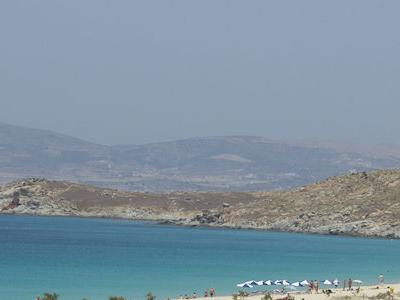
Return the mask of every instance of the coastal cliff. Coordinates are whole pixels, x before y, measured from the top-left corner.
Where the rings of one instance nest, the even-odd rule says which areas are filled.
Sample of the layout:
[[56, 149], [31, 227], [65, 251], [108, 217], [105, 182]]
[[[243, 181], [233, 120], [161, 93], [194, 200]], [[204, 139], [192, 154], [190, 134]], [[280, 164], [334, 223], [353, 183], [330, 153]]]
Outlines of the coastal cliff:
[[180, 192], [158, 194], [121, 191], [62, 181], [51, 181], [33, 178], [15, 181], [0, 188], [0, 214], [19, 214], [122, 218], [138, 220], [152, 220], [166, 223], [190, 226], [207, 226], [241, 228], [311, 233], [393, 238], [400, 238], [400, 170], [389, 170], [367, 173], [363, 172], [329, 178], [320, 182], [291, 190], [267, 192], [243, 193]]

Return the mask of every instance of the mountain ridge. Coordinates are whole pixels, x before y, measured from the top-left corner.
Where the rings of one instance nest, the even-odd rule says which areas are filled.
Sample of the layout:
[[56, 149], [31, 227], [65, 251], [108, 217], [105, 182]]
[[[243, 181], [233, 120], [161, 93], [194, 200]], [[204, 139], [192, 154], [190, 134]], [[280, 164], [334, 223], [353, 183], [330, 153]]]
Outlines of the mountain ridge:
[[345, 174], [354, 171], [367, 171], [400, 167], [400, 146], [375, 146], [349, 145], [320, 141], [278, 141], [262, 137], [233, 135], [195, 138], [139, 145], [100, 145], [55, 132], [0, 123], [0, 184], [22, 177], [43, 177], [56, 180], [66, 180], [133, 191], [165, 192], [174, 191], [255, 191], [284, 189], [304, 185], [335, 175]]

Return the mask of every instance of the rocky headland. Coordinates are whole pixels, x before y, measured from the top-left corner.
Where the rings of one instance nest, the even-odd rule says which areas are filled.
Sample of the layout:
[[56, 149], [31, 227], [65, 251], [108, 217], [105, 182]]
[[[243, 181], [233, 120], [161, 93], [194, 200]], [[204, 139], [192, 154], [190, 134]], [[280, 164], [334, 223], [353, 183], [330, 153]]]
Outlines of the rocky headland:
[[335, 177], [313, 184], [289, 190], [281, 191], [246, 193], [223, 192], [219, 193], [200, 192], [146, 193], [121, 191], [62, 181], [52, 181], [34, 178], [15, 181], [0, 187], [0, 214], [17, 214], [122, 218], [137, 220], [152, 220], [164, 223], [192, 226], [210, 226], [325, 234], [362, 236], [371, 237], [400, 238], [400, 170], [395, 170], [368, 172], [364, 172]]

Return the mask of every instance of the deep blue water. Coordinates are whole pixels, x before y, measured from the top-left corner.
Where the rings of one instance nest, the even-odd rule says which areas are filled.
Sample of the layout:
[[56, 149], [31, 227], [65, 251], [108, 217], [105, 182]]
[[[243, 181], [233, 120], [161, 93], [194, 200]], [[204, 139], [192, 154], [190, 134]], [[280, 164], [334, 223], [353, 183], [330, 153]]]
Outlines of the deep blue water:
[[105, 299], [110, 295], [123, 295], [131, 299], [143, 299], [146, 292], [151, 291], [160, 299], [196, 292], [200, 296], [206, 288], [214, 287], [218, 295], [231, 293], [236, 290], [235, 284], [247, 280], [287, 279], [292, 281], [307, 279], [357, 278], [374, 284], [379, 273], [384, 273], [386, 281], [400, 282], [400, 241], [281, 233], [239, 230], [186, 228], [120, 220], [16, 216], [0, 216], [0, 299], [29, 300], [46, 291], [54, 291], [61, 295], [60, 300], [78, 300], [86, 297], [92, 300]]

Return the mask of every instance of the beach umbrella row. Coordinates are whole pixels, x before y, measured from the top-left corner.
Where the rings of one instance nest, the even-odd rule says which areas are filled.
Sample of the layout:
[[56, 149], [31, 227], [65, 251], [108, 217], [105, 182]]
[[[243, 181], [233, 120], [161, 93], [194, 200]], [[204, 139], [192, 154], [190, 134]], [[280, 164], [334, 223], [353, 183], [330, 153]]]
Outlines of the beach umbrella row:
[[[237, 284], [238, 287], [245, 288], [251, 288], [255, 286], [268, 286], [275, 285], [280, 286], [280, 285], [284, 286], [288, 286], [301, 287], [310, 286], [311, 283], [308, 280], [298, 281], [290, 283], [289, 281], [285, 280], [280, 280], [270, 281], [272, 280], [260, 281], [259, 281], [252, 280]], [[320, 281], [325, 285], [338, 285], [339, 281], [336, 279], [332, 281], [328, 280]], [[354, 283], [358, 283], [360, 284], [363, 282], [360, 280], [353, 280]]]
[[246, 288], [251, 288], [255, 286], [269, 286], [274, 285], [281, 286], [279, 285], [286, 286], [308, 286], [310, 283], [306, 280], [299, 282], [290, 283], [289, 281], [285, 280], [277, 280], [273, 281], [269, 280], [265, 281], [259, 281], [251, 280], [241, 283], [237, 284], [237, 287]]

